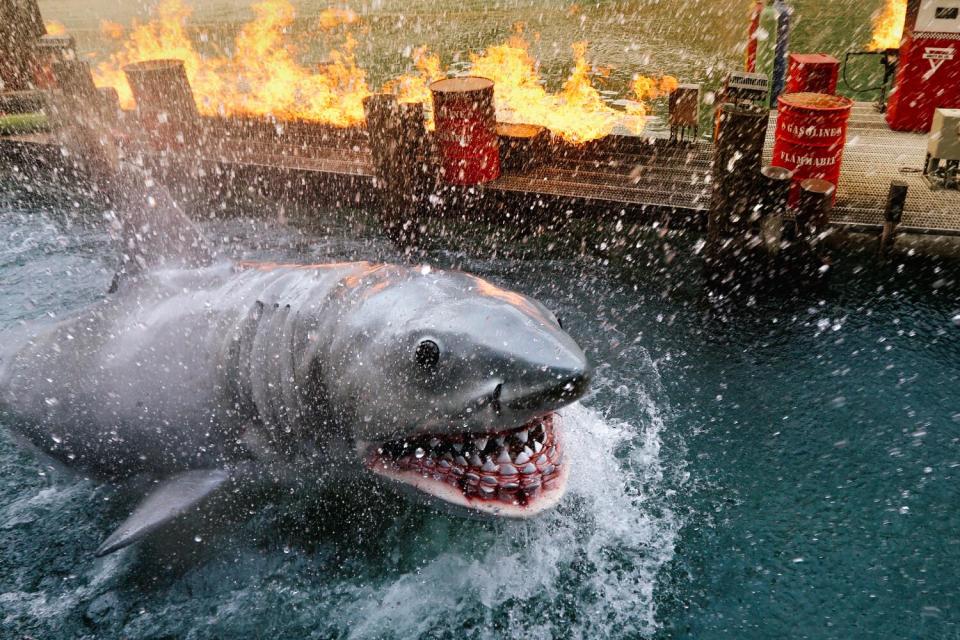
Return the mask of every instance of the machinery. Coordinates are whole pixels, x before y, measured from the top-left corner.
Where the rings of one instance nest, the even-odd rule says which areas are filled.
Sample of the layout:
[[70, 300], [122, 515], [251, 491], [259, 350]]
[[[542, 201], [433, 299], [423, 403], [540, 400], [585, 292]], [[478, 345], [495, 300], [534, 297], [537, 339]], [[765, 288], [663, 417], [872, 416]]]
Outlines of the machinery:
[[699, 124], [700, 84], [682, 84], [669, 95], [669, 113], [670, 135], [671, 140], [680, 141], [687, 139], [696, 140], [698, 134]]
[[933, 117], [933, 123], [928, 146], [927, 159], [924, 170], [924, 175], [933, 188], [960, 188], [958, 181], [958, 171], [960, 171], [960, 109], [937, 109]]
[[960, 109], [960, 0], [909, 0], [905, 25], [899, 55], [899, 65], [885, 118], [891, 128], [898, 131], [930, 131], [935, 110], [939, 108]]
[[[848, 89], [854, 93], [864, 93], [876, 91], [881, 92], [875, 105], [876, 109], [881, 113], [885, 113], [887, 109], [887, 98], [892, 80], [896, 77], [899, 59], [899, 50], [894, 48], [872, 51], [850, 51], [845, 54], [843, 69], [843, 80]], [[851, 58], [858, 56], [876, 56], [883, 68], [884, 74], [881, 84], [874, 87], [862, 88], [854, 88], [847, 79], [847, 71]]]

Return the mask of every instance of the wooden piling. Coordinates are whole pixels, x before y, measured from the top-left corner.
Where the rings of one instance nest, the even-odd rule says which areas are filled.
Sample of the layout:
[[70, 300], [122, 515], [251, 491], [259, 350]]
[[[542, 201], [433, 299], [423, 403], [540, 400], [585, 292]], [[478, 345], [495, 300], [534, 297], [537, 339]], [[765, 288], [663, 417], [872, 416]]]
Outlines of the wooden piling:
[[768, 118], [766, 111], [763, 107], [743, 103], [739, 104], [729, 103], [721, 106], [717, 132], [717, 141], [712, 168], [713, 189], [708, 224], [706, 259], [706, 275], [711, 286], [734, 290], [746, 285], [752, 288], [755, 281], [762, 279], [765, 268], [763, 252], [758, 250], [762, 243], [755, 225], [761, 195], [758, 189]]
[[123, 69], [131, 88], [136, 104], [136, 115], [155, 146], [166, 148], [194, 144], [199, 130], [199, 115], [183, 61], [174, 59], [159, 59], [139, 62], [127, 65]]
[[797, 237], [814, 244], [818, 241], [819, 237], [827, 228], [829, 224], [829, 216], [836, 188], [833, 183], [817, 178], [809, 178], [800, 183], [800, 193], [795, 220]]
[[757, 177], [760, 173], [768, 120], [767, 111], [761, 107], [727, 103], [721, 109], [716, 147], [712, 169], [713, 189], [708, 226], [708, 237], [715, 242], [723, 242], [743, 234], [749, 227], [753, 209], [759, 197], [757, 190]]
[[389, 235], [398, 243], [408, 246], [416, 244], [419, 212], [426, 206], [427, 199], [434, 189], [436, 178], [436, 168], [431, 147], [431, 140], [426, 130], [423, 104], [399, 104], [395, 96], [387, 94], [376, 94], [365, 98], [363, 102], [374, 167], [374, 185], [383, 220]]
[[901, 221], [905, 207], [908, 190], [908, 186], [906, 182], [894, 179], [891, 183], [884, 215], [884, 223], [881, 236], [880, 249], [882, 254], [887, 254], [892, 249], [896, 239], [897, 228]]
[[768, 165], [762, 168], [760, 176], [760, 185], [761, 191], [758, 226], [763, 246], [768, 253], [775, 254], [779, 252], [783, 235], [784, 218], [787, 212], [789, 197], [792, 185], [793, 173], [786, 168]]
[[0, 91], [22, 91], [32, 89], [36, 64], [36, 50], [35, 46], [37, 39], [46, 33], [37, 0], [0, 0]]
[[105, 112], [101, 95], [94, 83], [88, 62], [76, 60], [64, 60], [52, 63], [52, 71], [56, 89], [51, 91], [50, 106], [50, 121], [62, 147], [70, 153], [76, 168], [92, 177], [96, 183], [103, 183], [109, 180], [118, 169], [119, 153], [104, 116]]

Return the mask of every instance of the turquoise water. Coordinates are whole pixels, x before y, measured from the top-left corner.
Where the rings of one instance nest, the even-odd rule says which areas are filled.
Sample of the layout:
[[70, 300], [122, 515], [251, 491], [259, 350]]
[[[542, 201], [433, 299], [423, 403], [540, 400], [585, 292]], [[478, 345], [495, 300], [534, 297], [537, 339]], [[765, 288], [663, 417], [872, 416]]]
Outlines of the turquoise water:
[[[5, 637], [64, 638], [503, 638], [853, 638], [956, 638], [960, 632], [960, 488], [960, 314], [958, 265], [915, 257], [882, 264], [867, 256], [842, 260], [828, 286], [802, 299], [765, 299], [723, 317], [712, 311], [702, 292], [696, 236], [631, 235], [630, 257], [607, 249], [626, 234], [613, 228], [578, 238], [498, 239], [495, 250], [468, 231], [427, 251], [423, 259], [437, 266], [461, 267], [536, 296], [553, 308], [587, 351], [598, 372], [592, 393], [567, 416], [573, 472], [570, 493], [557, 510], [531, 523], [466, 521], [414, 505], [373, 485], [339, 487], [320, 494], [279, 499], [226, 531], [191, 532], [95, 560], [91, 553], [130, 509], [135, 492], [71, 476], [22, 451], [0, 428], [0, 615]], [[28, 207], [7, 201], [0, 211], [0, 275], [6, 304], [0, 307], [0, 327], [80, 307], [104, 295], [116, 255], [95, 211], [66, 198]], [[206, 223], [207, 232], [247, 258], [402, 260], [364, 215], [318, 213], [321, 233], [237, 219]]]

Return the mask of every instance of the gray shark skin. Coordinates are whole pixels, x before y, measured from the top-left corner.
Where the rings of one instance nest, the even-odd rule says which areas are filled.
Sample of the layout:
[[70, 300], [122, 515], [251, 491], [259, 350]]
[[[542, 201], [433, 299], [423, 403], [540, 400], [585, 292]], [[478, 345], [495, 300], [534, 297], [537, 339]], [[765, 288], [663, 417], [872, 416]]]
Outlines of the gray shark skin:
[[[146, 473], [160, 482], [98, 551], [100, 555], [120, 549], [246, 485], [295, 484], [310, 476], [345, 479], [369, 472], [419, 498], [474, 513], [526, 518], [552, 506], [562, 497], [569, 467], [563, 457], [560, 419], [554, 412], [585, 394], [591, 373], [583, 352], [543, 304], [464, 273], [365, 262], [312, 265], [233, 263], [209, 259], [193, 235], [194, 255], [170, 256], [170, 245], [190, 227], [167, 194], [148, 181], [146, 199], [153, 210], [149, 229], [137, 216], [122, 275], [107, 298], [62, 321], [33, 325], [16, 335], [3, 336], [0, 351], [0, 416], [34, 446], [68, 466], [98, 478], [112, 481]], [[164, 256], [150, 254], [152, 245], [163, 246]]]

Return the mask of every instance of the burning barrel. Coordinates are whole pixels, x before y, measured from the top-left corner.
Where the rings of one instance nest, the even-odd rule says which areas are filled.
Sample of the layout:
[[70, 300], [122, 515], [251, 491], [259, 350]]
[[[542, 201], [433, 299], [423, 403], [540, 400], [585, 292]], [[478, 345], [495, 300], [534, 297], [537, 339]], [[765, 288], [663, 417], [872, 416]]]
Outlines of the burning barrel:
[[189, 140], [199, 124], [199, 116], [183, 61], [172, 59], [157, 59], [129, 64], [123, 68], [136, 102], [136, 110], [141, 122], [157, 143], [177, 142], [182, 145]]
[[434, 108], [437, 144], [441, 162], [441, 175], [447, 183], [466, 185], [484, 183], [495, 179], [500, 176], [499, 149], [494, 102], [494, 82], [485, 78], [470, 76], [437, 81], [430, 85]]
[[779, 111], [773, 155], [773, 164], [794, 171], [794, 186], [791, 196], [791, 203], [795, 204], [799, 195], [799, 184], [809, 178], [823, 179], [836, 186], [839, 180], [848, 122], [853, 104], [852, 100], [844, 97], [815, 93], [796, 93], [783, 95], [778, 99]]

